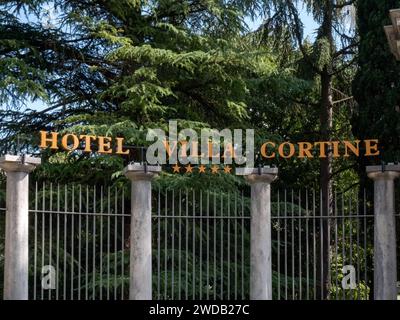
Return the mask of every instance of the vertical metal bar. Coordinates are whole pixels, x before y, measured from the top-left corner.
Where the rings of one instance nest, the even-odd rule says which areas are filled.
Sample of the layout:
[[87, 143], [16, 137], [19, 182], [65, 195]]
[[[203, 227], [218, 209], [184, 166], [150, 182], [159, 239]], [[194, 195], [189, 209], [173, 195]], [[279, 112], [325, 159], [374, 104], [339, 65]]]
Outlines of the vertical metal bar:
[[188, 284], [188, 270], [189, 250], [189, 246], [188, 248], [189, 242], [188, 243], [189, 233], [189, 221], [188, 217], [189, 211], [189, 202], [188, 189], [186, 189], [186, 205], [185, 207], [186, 219], [185, 248], [185, 262], [186, 260], [185, 267], [185, 299], [188, 300], [189, 294], [188, 289], [189, 291]]
[[367, 219], [366, 196], [366, 191], [364, 188], [363, 193], [363, 202], [364, 222], [364, 272], [365, 282], [365, 286], [368, 287], [368, 278], [367, 259]]
[[121, 299], [124, 300], [125, 296], [124, 297], [125, 269], [124, 265], [125, 261], [125, 204], [124, 200], [125, 200], [124, 192], [124, 188], [122, 186], [121, 205], [122, 215], [121, 219], [122, 223], [121, 228], [121, 248], [122, 252], [121, 259], [121, 275], [123, 282], [122, 280], [121, 289]]
[[214, 300], [216, 300], [217, 294], [217, 274], [216, 270], [217, 266], [216, 258], [217, 254], [217, 249], [216, 244], [217, 240], [216, 236], [217, 222], [216, 207], [217, 199], [216, 192], [214, 192], [214, 198], [213, 196], [214, 202], [213, 201], [214, 209], [214, 215], [213, 238], [213, 247], [214, 267], [214, 272], [213, 279], [214, 277], [213, 286], [214, 296]]
[[244, 276], [245, 256], [244, 251], [245, 253], [244, 246], [244, 231], [245, 227], [244, 210], [244, 195], [242, 191], [241, 198], [241, 217], [242, 215], [241, 224], [241, 272], [241, 286], [242, 300], [244, 300], [245, 299]]
[[192, 288], [192, 292], [193, 300], [195, 300], [196, 296], [196, 257], [195, 252], [196, 246], [195, 244], [196, 240], [196, 236], [195, 215], [196, 217], [195, 208], [195, 203], [196, 205], [195, 196], [195, 192], [193, 189], [192, 193], [193, 197], [192, 212], [192, 217], [193, 215], [192, 221], [192, 247], [193, 253], [192, 251], [193, 267], [193, 275], [192, 282], [193, 280]]
[[86, 235], [85, 240], [85, 300], [89, 299], [88, 295], [89, 277], [88, 279], [89, 273], [89, 214], [89, 188], [90, 187], [86, 186], [86, 209], [85, 226], [86, 230], [85, 231]]
[[[117, 249], [118, 244], [117, 240], [118, 228], [118, 191], [116, 186], [114, 190], [115, 191], [114, 196], [115, 197], [114, 202], [114, 250], [113, 250], [115, 258], [114, 259], [114, 300], [118, 299], [117, 298], [117, 273], [118, 275], [117, 269], [118, 247]], [[121, 252], [122, 253], [123, 253], [122, 249], [124, 249], [122, 247]]]
[[291, 193], [291, 220], [291, 249], [292, 271], [291, 276], [292, 274], [292, 300], [295, 300], [296, 296], [295, 291], [295, 244], [294, 237], [295, 233], [294, 226], [294, 222], [295, 218], [294, 213], [294, 191], [292, 188]]
[[322, 195], [322, 188], [320, 191], [320, 237], [320, 264], [321, 268], [320, 272], [321, 282], [320, 284], [321, 288], [321, 300], [323, 300], [324, 285], [323, 280], [324, 267], [323, 264], [323, 253], [324, 255], [323, 248], [324, 231], [323, 228], [324, 221], [323, 218], [323, 209], [322, 204], [323, 206]]
[[179, 248], [178, 253], [178, 268], [179, 272], [178, 285], [179, 290], [178, 293], [178, 299], [181, 300], [182, 296], [181, 292], [182, 292], [181, 282], [182, 272], [182, 259], [181, 255], [182, 245], [182, 225], [183, 221], [181, 217], [182, 215], [182, 193], [180, 188], [179, 193], [179, 229], [178, 248]]
[[207, 238], [206, 236], [207, 253], [206, 251], [207, 258], [206, 281], [207, 286], [206, 289], [206, 297], [208, 301], [210, 298], [210, 249], [209, 239], [210, 235], [209, 236], [210, 226], [209, 224], [210, 220], [210, 207], [210, 192], [211, 191], [207, 190], [207, 201], [206, 205], [207, 225]]
[[237, 300], [238, 294], [238, 274], [237, 276], [238, 270], [238, 255], [237, 251], [238, 241], [238, 234], [237, 236], [238, 228], [238, 223], [237, 218], [238, 220], [237, 207], [237, 193], [234, 194], [235, 198], [234, 207], [235, 208], [234, 215], [235, 213], [234, 226], [234, 246], [235, 266], [235, 272], [234, 287], [235, 285], [234, 294], [234, 299]]
[[93, 240], [92, 261], [92, 290], [93, 300], [97, 300], [96, 291], [96, 255], [97, 251], [96, 246], [97, 241], [96, 240], [96, 221], [97, 216], [96, 199], [96, 185], [94, 185], [93, 190]]
[[308, 203], [309, 199], [308, 189], [306, 189], [306, 196], [305, 194], [306, 200], [306, 216], [307, 214], [306, 223], [306, 284], [307, 282], [306, 294], [307, 300], [310, 300], [310, 282], [309, 267], [309, 201]]
[[285, 189], [284, 192], [285, 205], [284, 210], [285, 210], [284, 215], [285, 215], [284, 222], [285, 233], [284, 236], [285, 248], [284, 246], [285, 265], [285, 300], [288, 300], [288, 256], [287, 239], [288, 241], [287, 234], [287, 209], [287, 189]]
[[59, 298], [59, 289], [60, 269], [59, 265], [60, 245], [60, 186], [61, 185], [57, 184], [57, 229], [56, 234], [57, 232], [56, 238], [57, 236], [56, 243], [57, 241], [56, 262], [56, 270], [57, 278], [56, 276], [57, 281], [56, 288], [56, 300], [60, 299]]
[[69, 186], [65, 185], [64, 192], [64, 240], [63, 244], [64, 256], [63, 263], [64, 261], [63, 270], [63, 299], [66, 300], [67, 298], [67, 291], [66, 293], [67, 287], [67, 211], [68, 206], [67, 202], [68, 198], [68, 187]]
[[301, 216], [302, 214], [301, 210], [302, 206], [301, 199], [301, 190], [299, 190], [299, 196], [298, 200], [299, 212], [298, 225], [299, 231], [298, 229], [299, 243], [299, 299], [302, 300], [302, 237], [302, 231], [301, 233], [302, 227], [302, 220]]
[[71, 270], [71, 274], [70, 272], [71, 278], [70, 280], [71, 284], [71, 292], [70, 290], [71, 300], [75, 299], [74, 298], [74, 222], [75, 202], [75, 187], [76, 186], [72, 185], [72, 196], [71, 225]]
[[228, 271], [227, 278], [227, 299], [230, 299], [230, 267], [231, 263], [230, 250], [230, 237], [231, 229], [230, 231], [231, 213], [231, 205], [230, 192], [228, 192], [228, 212], [227, 225], [228, 223], [227, 230], [227, 255], [227, 266], [228, 264], [227, 271]]
[[81, 219], [82, 207], [82, 187], [83, 186], [79, 185], [79, 207], [78, 226], [79, 231], [78, 234], [78, 300], [81, 300], [81, 245], [82, 225]]
[[103, 224], [104, 204], [104, 193], [103, 186], [101, 186], [100, 193], [100, 233], [99, 237], [100, 245], [100, 254], [99, 256], [100, 260], [99, 267], [100, 271], [99, 272], [100, 276], [99, 287], [100, 291], [99, 292], [99, 299], [102, 300], [103, 296]]
[[220, 238], [221, 242], [220, 250], [221, 272], [221, 286], [220, 290], [221, 300], [225, 299], [224, 298], [224, 272], [224, 263], [223, 265], [224, 259], [224, 253], [223, 249], [224, 247], [224, 243], [223, 218], [224, 211], [223, 206], [223, 195], [221, 191], [220, 196], [221, 205], [220, 203], [221, 210], [220, 215], [220, 228], [221, 234]]
[[109, 186], [107, 192], [108, 193], [107, 198], [107, 300], [111, 299], [110, 298], [110, 240], [111, 242], [110, 235], [110, 226], [111, 202], [111, 190]]
[[[45, 219], [46, 201], [45, 197], [46, 195], [46, 187], [44, 182], [43, 181], [42, 194], [42, 224], [41, 233], [42, 237], [41, 246], [41, 269], [42, 269], [45, 263], [45, 255], [44, 257], [45, 249]], [[44, 289], [42, 285], [41, 286], [41, 300], [44, 300]]]
[[200, 219], [199, 217], [200, 228], [199, 247], [199, 293], [199, 298], [201, 301], [202, 297], [202, 287], [203, 283], [202, 278], [202, 262], [203, 264], [202, 257], [202, 237], [203, 227], [202, 212], [203, 206], [202, 208], [203, 197], [202, 190], [200, 190], [200, 201], [199, 206], [200, 213], [199, 211]]
[[158, 299], [161, 299], [161, 239], [160, 241], [161, 235], [161, 211], [160, 213], [161, 207], [161, 187], [158, 191], [158, 202], [157, 208], [158, 212], [157, 223], [157, 293]]
[[[344, 199], [344, 195], [342, 192], [342, 263], [343, 267], [346, 263], [345, 250], [345, 212]], [[345, 290], [342, 290], [343, 301], [344, 300], [346, 300], [346, 297]]]
[[[50, 183], [50, 190], [49, 217], [49, 265], [52, 266], [52, 242], [53, 238], [52, 231], [52, 225], [53, 205], [53, 185], [54, 184]], [[48, 299], [51, 300], [52, 298], [52, 289], [49, 289], [48, 295]]]
[[280, 191], [278, 188], [277, 193], [277, 204], [278, 202], [277, 211], [277, 226], [278, 224], [277, 231], [277, 274], [278, 278], [277, 285], [277, 292], [278, 292], [277, 296], [277, 300], [281, 300], [281, 270], [280, 251], [280, 245], [281, 247], [280, 238], [280, 231], [281, 227], [280, 212], [280, 206], [281, 208], [280, 199]]
[[36, 300], [37, 284], [37, 247], [38, 221], [37, 217], [38, 205], [38, 184], [36, 180], [35, 185], [35, 203], [34, 222], [34, 271], [34, 280], [33, 299]]
[[[356, 283], [360, 284], [359, 283], [361, 282], [360, 275], [360, 249], [359, 251], [360, 245], [360, 234], [359, 236], [360, 230], [360, 224], [359, 220], [360, 216], [359, 207], [359, 200], [358, 193], [357, 191], [356, 200], [356, 205], [357, 207], [356, 212], [357, 216], [356, 218], [357, 224], [356, 231], [357, 251], [357, 278]], [[358, 300], [360, 300], [360, 287], [358, 284], [357, 286]]]
[[[350, 265], [353, 265], [353, 225], [352, 220], [353, 212], [351, 195], [349, 195], [349, 240], [350, 248], [349, 252], [350, 256]], [[352, 288], [350, 288], [350, 299], [353, 300], [354, 298], [354, 292]]]
[[164, 229], [164, 280], [164, 299], [167, 300], [168, 294], [168, 290], [167, 292], [168, 286], [168, 264], [167, 266], [168, 260], [168, 236], [167, 232], [168, 228], [168, 218], [167, 220], [168, 212], [167, 200], [168, 198], [168, 191], [166, 188], [165, 193], [165, 202], [164, 204], [165, 208]]
[[336, 289], [335, 287], [336, 296], [336, 300], [338, 300], [338, 293], [339, 289], [338, 284], [338, 278], [339, 274], [338, 273], [338, 236], [337, 238], [338, 230], [338, 225], [337, 227], [338, 220], [337, 215], [338, 217], [337, 204], [337, 193], [335, 189], [335, 196], [334, 194], [335, 200], [334, 198], [335, 212], [335, 283]]
[[171, 299], [174, 300], [174, 279], [175, 257], [175, 194], [173, 189], [172, 191], [172, 225], [171, 229], [172, 239], [172, 244], [171, 263]]
[[316, 257], [316, 200], [315, 189], [313, 189], [313, 272], [314, 288], [313, 287], [314, 294], [314, 300], [318, 299], [317, 298], [317, 285], [316, 287], [317, 281], [317, 272], [316, 268], [317, 264]]

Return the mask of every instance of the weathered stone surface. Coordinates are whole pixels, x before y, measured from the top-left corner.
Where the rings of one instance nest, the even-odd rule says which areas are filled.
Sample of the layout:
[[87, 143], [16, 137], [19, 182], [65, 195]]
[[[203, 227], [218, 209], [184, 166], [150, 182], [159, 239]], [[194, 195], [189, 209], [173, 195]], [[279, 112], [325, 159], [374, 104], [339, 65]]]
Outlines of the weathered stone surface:
[[152, 300], [152, 259], [151, 218], [151, 180], [161, 171], [161, 167], [147, 167], [147, 173], [143, 165], [134, 164], [126, 167], [124, 173], [131, 181], [131, 215], [130, 260], [130, 285], [129, 300]]
[[277, 177], [278, 172], [278, 168], [263, 168], [263, 170], [254, 169], [249, 171], [252, 173], [246, 175], [246, 180], [251, 184], [251, 227], [250, 234], [251, 238], [250, 259], [250, 300], [272, 300], [272, 275], [271, 252], [271, 188], [270, 183], [274, 181]]
[[394, 185], [394, 180], [400, 176], [400, 166], [392, 165], [386, 167], [386, 171], [382, 172], [382, 166], [367, 167], [368, 176], [374, 180], [374, 217], [375, 221], [374, 226], [374, 300], [397, 300], [397, 282], [396, 249], [396, 235], [395, 210]]
[[0, 158], [0, 168], [4, 170], [7, 176], [6, 199], [6, 221], [5, 244], [4, 288], [4, 300], [28, 300], [28, 273], [29, 261], [28, 249], [29, 245], [28, 241], [29, 219], [29, 174], [36, 166], [40, 164], [40, 159], [29, 157], [22, 159], [18, 156], [13, 156], [7, 155]]

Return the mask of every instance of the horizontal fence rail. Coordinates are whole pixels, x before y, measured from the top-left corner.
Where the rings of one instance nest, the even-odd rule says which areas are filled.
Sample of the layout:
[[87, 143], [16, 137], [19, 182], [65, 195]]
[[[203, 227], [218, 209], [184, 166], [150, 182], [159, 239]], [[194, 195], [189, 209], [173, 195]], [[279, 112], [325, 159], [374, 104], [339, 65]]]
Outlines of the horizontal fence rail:
[[[129, 214], [125, 214], [125, 191], [117, 188], [73, 185], [65, 186], [49, 184], [37, 185], [36, 183], [33, 202], [33, 207], [30, 211], [30, 216], [32, 228], [30, 235], [32, 240], [31, 257], [33, 272], [31, 279], [30, 298], [35, 299], [126, 299], [128, 295], [129, 279], [127, 272], [129, 268], [129, 254], [126, 241], [129, 236]], [[55, 274], [55, 285], [46, 290], [43, 287], [43, 277], [46, 273], [45, 266], [50, 266]]]
[[[335, 193], [334, 198], [333, 213], [329, 216], [324, 216], [321, 206], [322, 198], [321, 193], [314, 191], [304, 191], [284, 190], [275, 192], [272, 212], [274, 289], [275, 299], [289, 300], [330, 299], [334, 300], [361, 299], [370, 299], [372, 285], [373, 247], [373, 224], [374, 220], [370, 204], [367, 199], [365, 191], [361, 192], [361, 200], [355, 192], [346, 194]], [[355, 276], [342, 284], [343, 278], [350, 273]]]
[[156, 299], [249, 299], [249, 221], [250, 217], [247, 202], [243, 195], [215, 192], [175, 191], [159, 190], [156, 202], [157, 213], [153, 217], [155, 226], [153, 235], [155, 251], [157, 262], [154, 270], [157, 275], [155, 285]]
[[[129, 187], [117, 187], [45, 184], [32, 183], [30, 197], [30, 256], [29, 299], [127, 299], [129, 295], [130, 205]], [[345, 193], [335, 192], [332, 216], [325, 217], [321, 209], [321, 193], [313, 190], [279, 190], [272, 188], [272, 242], [273, 298], [281, 300], [329, 299], [334, 300], [369, 299], [373, 298], [373, 204], [365, 191], [351, 190]], [[249, 299], [250, 259], [250, 204], [248, 194], [218, 191], [173, 190], [160, 188], [153, 190], [152, 202], [153, 282], [153, 299]], [[0, 274], [3, 278], [4, 254], [5, 193], [2, 188], [0, 196]], [[397, 227], [400, 228], [400, 214], [396, 214]], [[324, 241], [329, 242], [329, 250], [325, 250]]]

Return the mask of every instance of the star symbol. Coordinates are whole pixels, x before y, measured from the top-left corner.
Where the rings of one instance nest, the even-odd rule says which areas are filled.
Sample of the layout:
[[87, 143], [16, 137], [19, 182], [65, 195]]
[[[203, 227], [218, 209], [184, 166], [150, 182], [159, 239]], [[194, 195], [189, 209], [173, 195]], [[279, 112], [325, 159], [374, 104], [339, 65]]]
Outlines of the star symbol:
[[205, 173], [206, 171], [206, 167], [203, 165], [201, 165], [198, 167], [199, 173]]
[[211, 169], [212, 173], [214, 174], [218, 173], [219, 167], [217, 165], [213, 165]]
[[179, 173], [180, 171], [180, 166], [177, 164], [176, 163], [174, 167], [173, 165], [173, 173]]
[[186, 169], [186, 173], [192, 173], [193, 171], [193, 167], [189, 164], [184, 168]]
[[227, 165], [227, 166], [224, 167], [224, 172], [227, 173], [231, 173], [232, 168], [231, 167]]

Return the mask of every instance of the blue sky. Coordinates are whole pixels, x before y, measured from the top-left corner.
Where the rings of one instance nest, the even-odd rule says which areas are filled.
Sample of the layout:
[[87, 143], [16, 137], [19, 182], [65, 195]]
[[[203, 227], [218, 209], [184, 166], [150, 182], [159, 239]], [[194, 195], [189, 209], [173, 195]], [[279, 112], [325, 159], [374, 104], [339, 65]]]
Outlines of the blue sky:
[[[318, 26], [311, 15], [308, 14], [305, 8], [299, 7], [300, 13], [300, 18], [304, 25], [304, 37], [308, 37], [312, 40], [314, 36], [315, 31]], [[248, 22], [247, 22], [252, 31], [258, 28], [262, 21], [260, 20], [253, 21], [253, 22], [249, 20]]]

